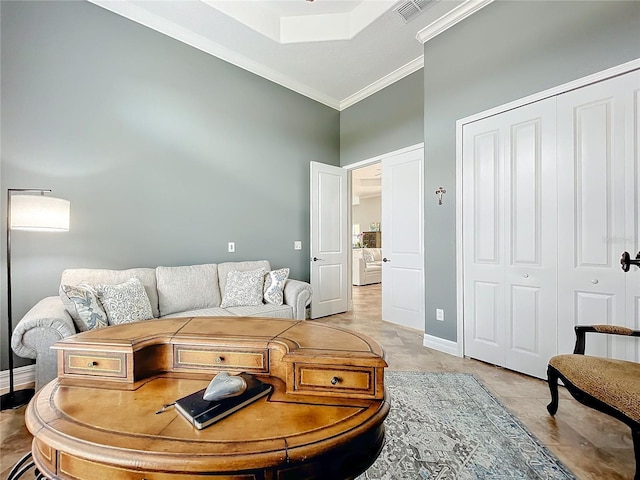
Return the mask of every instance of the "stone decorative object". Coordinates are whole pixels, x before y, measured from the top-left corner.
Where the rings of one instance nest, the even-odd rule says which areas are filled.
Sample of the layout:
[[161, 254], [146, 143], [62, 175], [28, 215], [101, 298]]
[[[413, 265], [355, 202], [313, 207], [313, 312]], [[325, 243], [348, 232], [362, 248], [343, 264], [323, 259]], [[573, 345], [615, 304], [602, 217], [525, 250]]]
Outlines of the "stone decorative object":
[[242, 377], [236, 376], [232, 376], [225, 372], [219, 372], [212, 380], [207, 387], [203, 396], [203, 399], [207, 401], [214, 401], [237, 396], [243, 394], [247, 387], [246, 381]]

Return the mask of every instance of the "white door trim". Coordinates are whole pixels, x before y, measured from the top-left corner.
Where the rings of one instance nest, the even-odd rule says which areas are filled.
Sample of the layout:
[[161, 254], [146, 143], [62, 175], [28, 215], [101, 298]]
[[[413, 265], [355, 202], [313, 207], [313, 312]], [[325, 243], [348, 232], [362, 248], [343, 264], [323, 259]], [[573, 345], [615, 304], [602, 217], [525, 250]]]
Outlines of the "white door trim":
[[[347, 170], [352, 170], [380, 162], [384, 159], [390, 157], [422, 148], [424, 148], [424, 142], [416, 144], [393, 151], [389, 152], [367, 159], [341, 167]], [[350, 190], [349, 192], [350, 196], [352, 193]]]
[[463, 138], [462, 133], [464, 125], [491, 116], [554, 96], [636, 70], [640, 69], [640, 58], [561, 85], [543, 91], [485, 111], [460, 119], [456, 123], [456, 286], [457, 308], [457, 350], [460, 357], [464, 356], [464, 290], [463, 275], [464, 267], [463, 263], [462, 208], [463, 193], [462, 174], [462, 142]]

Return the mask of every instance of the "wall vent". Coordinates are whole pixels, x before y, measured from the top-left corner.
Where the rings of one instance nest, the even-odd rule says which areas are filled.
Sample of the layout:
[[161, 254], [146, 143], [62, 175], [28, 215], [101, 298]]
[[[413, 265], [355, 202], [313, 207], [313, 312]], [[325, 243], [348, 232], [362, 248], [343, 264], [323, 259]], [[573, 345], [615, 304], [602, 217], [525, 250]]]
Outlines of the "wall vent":
[[399, 5], [395, 10], [403, 19], [405, 23], [409, 23], [410, 21], [414, 19], [428, 7], [434, 0], [409, 0]]

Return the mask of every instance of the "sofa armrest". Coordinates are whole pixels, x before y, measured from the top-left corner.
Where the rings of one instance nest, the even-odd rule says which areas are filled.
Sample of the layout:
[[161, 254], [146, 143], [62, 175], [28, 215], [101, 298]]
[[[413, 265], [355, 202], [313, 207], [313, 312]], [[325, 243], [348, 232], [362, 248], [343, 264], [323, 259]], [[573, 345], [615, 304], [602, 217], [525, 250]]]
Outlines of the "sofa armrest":
[[[33, 329], [41, 329], [54, 330], [59, 339], [65, 338], [77, 333], [74, 323], [72, 319], [64, 307], [59, 297], [52, 296], [44, 298], [28, 311], [15, 327], [12, 336], [11, 345], [13, 350], [18, 356], [26, 358], [37, 359], [37, 355], [43, 346], [28, 334]], [[46, 345], [47, 351], [50, 345]]]
[[365, 283], [365, 276], [366, 262], [362, 256], [354, 256], [353, 261], [353, 268], [352, 277], [354, 285], [361, 285]]
[[306, 320], [306, 307], [311, 303], [312, 289], [310, 284], [297, 280], [291, 279], [287, 279], [284, 286], [284, 303], [292, 307], [293, 311], [293, 318], [299, 320]]
[[12, 334], [11, 347], [18, 356], [36, 360], [36, 390], [57, 376], [57, 359], [56, 352], [50, 349], [53, 344], [62, 339], [75, 334], [76, 330], [73, 320], [65, 309], [59, 296], [45, 297], [26, 313], [16, 326]]

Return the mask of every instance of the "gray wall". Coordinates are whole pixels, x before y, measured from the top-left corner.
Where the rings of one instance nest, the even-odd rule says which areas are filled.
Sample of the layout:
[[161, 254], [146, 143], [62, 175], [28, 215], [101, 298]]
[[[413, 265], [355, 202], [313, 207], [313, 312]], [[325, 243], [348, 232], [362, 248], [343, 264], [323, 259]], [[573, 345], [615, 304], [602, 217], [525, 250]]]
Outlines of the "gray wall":
[[[175, 265], [268, 258], [274, 267], [290, 266], [292, 278], [309, 279], [309, 161], [339, 165], [339, 112], [87, 2], [1, 2], [2, 91], [1, 146], [2, 228], [5, 232], [6, 188], [51, 188], [54, 195], [71, 200], [71, 231], [52, 235], [14, 231], [12, 240], [14, 317], [16, 321], [43, 296], [56, 295], [62, 269], [76, 267], [126, 268], [140, 266]], [[6, 309], [2, 309], [2, 366], [6, 368]], [[2, 295], [6, 295], [4, 235], [2, 242]], [[226, 254], [227, 241], [236, 241], [237, 254]], [[294, 240], [303, 240], [303, 251], [293, 251]]]
[[342, 111], [340, 115], [340, 165], [344, 166], [364, 160], [408, 146], [423, 142], [423, 111], [424, 93], [423, 70], [421, 69]]
[[[585, 76], [640, 57], [640, 2], [559, 1], [549, 2], [515, 2], [497, 1], [425, 44], [425, 96], [424, 117], [426, 202], [425, 206], [426, 234], [426, 333], [442, 338], [456, 341], [456, 277], [455, 142], [455, 123], [458, 119]], [[440, 184], [447, 189], [444, 205], [439, 208], [431, 193]], [[435, 308], [445, 308], [445, 322], [435, 320]]]

